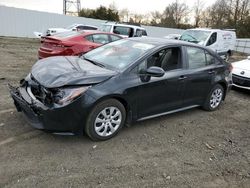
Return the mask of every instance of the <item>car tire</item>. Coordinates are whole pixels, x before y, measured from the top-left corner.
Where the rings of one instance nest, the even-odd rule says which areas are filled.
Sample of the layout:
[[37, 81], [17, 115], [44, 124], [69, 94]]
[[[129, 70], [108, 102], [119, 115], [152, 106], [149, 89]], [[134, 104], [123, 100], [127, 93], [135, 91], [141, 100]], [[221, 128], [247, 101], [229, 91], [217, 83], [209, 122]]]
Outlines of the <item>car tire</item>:
[[204, 109], [208, 111], [213, 111], [217, 109], [218, 109], [222, 102], [224, 98], [225, 93], [224, 89], [220, 84], [216, 84], [211, 90], [209, 93], [203, 106], [203, 110]]
[[92, 140], [97, 141], [101, 141], [109, 139], [115, 136], [124, 125], [125, 123], [126, 115], [126, 111], [123, 105], [118, 100], [112, 99], [107, 99], [97, 104], [91, 111], [89, 115], [86, 123], [85, 130], [86, 133]]

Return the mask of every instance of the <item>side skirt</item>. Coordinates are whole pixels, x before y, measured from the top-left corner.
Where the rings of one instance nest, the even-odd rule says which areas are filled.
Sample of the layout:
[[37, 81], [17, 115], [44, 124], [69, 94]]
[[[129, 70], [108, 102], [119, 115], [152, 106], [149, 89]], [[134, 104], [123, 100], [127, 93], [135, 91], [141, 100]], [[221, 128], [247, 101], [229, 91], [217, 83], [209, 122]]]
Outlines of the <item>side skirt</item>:
[[181, 108], [178, 109], [165, 112], [153, 115], [144, 117], [137, 120], [137, 121], [141, 121], [157, 117], [165, 115], [170, 114], [177, 112], [183, 111], [186, 110], [200, 106], [201, 105], [191, 105], [193, 106], [189, 106]]

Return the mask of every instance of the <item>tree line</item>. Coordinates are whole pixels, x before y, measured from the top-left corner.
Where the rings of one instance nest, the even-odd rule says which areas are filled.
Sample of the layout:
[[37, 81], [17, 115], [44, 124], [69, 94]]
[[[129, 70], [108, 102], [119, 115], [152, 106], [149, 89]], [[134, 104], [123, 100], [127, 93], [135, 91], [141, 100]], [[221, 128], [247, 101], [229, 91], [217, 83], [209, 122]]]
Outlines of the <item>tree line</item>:
[[154, 11], [150, 13], [146, 14], [141, 14], [133, 13], [126, 9], [118, 10], [114, 4], [112, 4], [108, 7], [101, 6], [96, 9], [82, 9], [79, 14], [79, 16], [92, 18], [113, 21], [117, 21], [124, 22], [163, 27], [185, 29], [197, 27], [202, 27], [222, 29], [236, 29], [237, 37], [244, 38], [250, 38], [250, 0], [217, 0], [215, 3], [208, 7], [205, 7], [205, 3], [204, 0], [196, 0], [194, 7], [190, 7], [185, 3], [177, 0], [170, 4], [165, 8], [163, 12], [158, 11]]

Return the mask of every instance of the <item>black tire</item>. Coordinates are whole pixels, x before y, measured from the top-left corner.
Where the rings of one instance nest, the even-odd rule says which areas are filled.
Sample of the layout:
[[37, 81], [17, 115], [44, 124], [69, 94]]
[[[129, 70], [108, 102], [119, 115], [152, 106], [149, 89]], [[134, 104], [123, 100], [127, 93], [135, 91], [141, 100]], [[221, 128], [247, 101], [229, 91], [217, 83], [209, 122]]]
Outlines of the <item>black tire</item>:
[[[115, 136], [125, 124], [126, 116], [126, 111], [123, 105], [118, 100], [112, 99], [109, 99], [102, 101], [99, 103], [93, 108], [88, 116], [86, 123], [85, 130], [86, 133], [92, 140], [97, 141], [101, 141], [109, 139]], [[109, 121], [107, 122], [101, 122], [99, 127], [97, 127], [98, 122], [97, 124], [96, 122], [97, 118], [102, 116], [102, 113], [105, 109], [105, 113], [109, 112], [110, 114], [109, 108], [113, 108], [116, 109], [112, 112], [116, 112], [115, 111], [121, 114], [120, 122], [119, 127], [116, 123], [115, 125], [114, 123], [116, 130], [111, 134], [112, 131], [110, 126], [114, 127], [112, 124], [112, 114], [110, 115], [109, 113], [109, 119], [111, 120], [106, 120], [104, 116], [103, 117], [102, 121]], [[102, 136], [101, 134], [101, 130], [108, 132], [109, 135]], [[99, 131], [99, 132], [95, 130], [97, 129], [104, 126], [105, 127]], [[116, 124], [118, 126], [116, 129]], [[118, 120], [113, 120], [116, 121]]]
[[[218, 109], [222, 102], [224, 98], [225, 93], [224, 89], [220, 84], [216, 84], [211, 90], [209, 93], [203, 106], [203, 110], [204, 109], [208, 111], [213, 111], [217, 109]], [[220, 93], [222, 94], [219, 94]]]

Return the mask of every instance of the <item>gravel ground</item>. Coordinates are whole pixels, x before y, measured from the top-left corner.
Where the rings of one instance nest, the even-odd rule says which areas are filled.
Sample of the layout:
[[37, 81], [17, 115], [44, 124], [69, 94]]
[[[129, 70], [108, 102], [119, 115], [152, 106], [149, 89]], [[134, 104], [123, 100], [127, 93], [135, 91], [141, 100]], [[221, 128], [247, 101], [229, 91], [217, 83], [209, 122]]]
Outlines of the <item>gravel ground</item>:
[[[19, 80], [27, 74], [37, 58], [37, 50], [39, 46], [39, 41], [34, 39], [4, 38], [0, 36], [0, 163], [0, 187], [109, 187], [216, 187], [220, 188], [229, 187], [250, 187], [250, 93], [242, 90], [232, 90], [219, 110], [214, 112], [206, 112], [198, 108], [141, 122], [125, 128], [113, 139], [103, 142], [93, 142], [85, 136], [63, 136], [55, 135], [36, 130], [29, 126], [22, 115], [15, 110], [7, 88], [7, 83], [17, 84]], [[234, 59], [243, 58], [238, 54]]]

